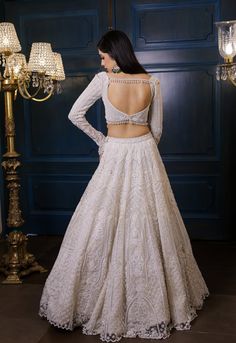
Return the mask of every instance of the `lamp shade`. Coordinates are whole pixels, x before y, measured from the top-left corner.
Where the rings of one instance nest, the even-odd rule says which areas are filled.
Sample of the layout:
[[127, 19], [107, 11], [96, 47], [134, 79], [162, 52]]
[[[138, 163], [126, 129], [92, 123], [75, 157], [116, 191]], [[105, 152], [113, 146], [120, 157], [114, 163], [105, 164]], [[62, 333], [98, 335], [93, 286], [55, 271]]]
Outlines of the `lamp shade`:
[[216, 25], [218, 29], [218, 46], [220, 55], [226, 60], [232, 60], [236, 54], [236, 21], [225, 21], [221, 22], [217, 22]]
[[60, 53], [53, 52], [55, 63], [56, 67], [54, 75], [52, 75], [52, 78], [55, 80], [60, 81], [65, 80], [65, 76], [63, 64], [62, 60], [61, 55]]
[[28, 69], [30, 72], [34, 72], [43, 73], [47, 75], [51, 75], [56, 72], [55, 71], [55, 63], [51, 45], [50, 43], [38, 42], [32, 44], [29, 61], [28, 64]]
[[0, 53], [5, 53], [5, 54], [9, 53], [22, 51], [21, 50], [21, 46], [15, 30], [15, 28], [13, 24], [8, 22], [1, 22], [0, 25]]
[[15, 53], [11, 55], [7, 58], [8, 73], [9, 72], [11, 76], [18, 77], [22, 71], [26, 71], [27, 67], [26, 59], [24, 54], [20, 53]]

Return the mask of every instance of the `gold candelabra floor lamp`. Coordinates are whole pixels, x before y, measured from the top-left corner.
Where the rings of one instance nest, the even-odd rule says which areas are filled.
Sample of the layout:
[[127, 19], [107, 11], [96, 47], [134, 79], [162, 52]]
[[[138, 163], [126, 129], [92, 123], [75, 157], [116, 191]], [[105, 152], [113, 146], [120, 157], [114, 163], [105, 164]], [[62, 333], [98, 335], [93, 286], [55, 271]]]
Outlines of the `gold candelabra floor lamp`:
[[32, 44], [29, 60], [27, 64], [24, 54], [20, 53], [21, 47], [14, 25], [7, 22], [0, 22], [0, 90], [4, 95], [5, 123], [6, 151], [3, 156], [2, 166], [5, 171], [5, 181], [8, 194], [8, 203], [7, 226], [11, 230], [6, 239], [8, 247], [7, 253], [3, 255], [0, 265], [0, 271], [6, 275], [5, 284], [17, 284], [22, 283], [21, 277], [36, 271], [43, 272], [47, 271], [43, 267], [38, 264], [33, 254], [27, 253], [27, 236], [20, 229], [24, 223], [20, 206], [19, 194], [20, 190], [20, 182], [18, 172], [18, 168], [22, 165], [19, 159], [20, 155], [15, 149], [15, 124], [14, 119], [13, 104], [18, 92], [25, 99], [41, 102], [45, 101], [50, 98], [53, 94], [61, 92], [60, 81], [65, 80], [65, 75], [61, 55], [52, 51], [51, 44], [42, 42]]

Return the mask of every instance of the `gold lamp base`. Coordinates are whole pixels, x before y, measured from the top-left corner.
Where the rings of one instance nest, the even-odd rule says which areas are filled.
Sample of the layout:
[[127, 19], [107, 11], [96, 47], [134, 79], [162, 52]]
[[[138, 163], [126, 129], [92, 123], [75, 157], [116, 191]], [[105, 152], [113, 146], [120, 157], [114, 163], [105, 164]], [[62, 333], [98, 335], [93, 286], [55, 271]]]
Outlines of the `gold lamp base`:
[[[16, 152], [15, 145], [15, 125], [13, 109], [13, 104], [19, 92], [23, 98], [41, 102], [45, 101], [51, 97], [57, 89], [59, 92], [59, 81], [65, 80], [65, 75], [61, 55], [52, 51], [50, 43], [33, 43], [28, 64], [26, 62], [25, 56], [19, 52], [21, 48], [13, 23], [3, 22], [0, 25], [0, 92], [4, 92], [5, 122], [6, 152], [3, 156], [4, 159], [1, 164], [5, 171], [5, 176], [6, 186], [8, 193], [8, 214], [6, 222], [9, 229], [13, 229], [7, 237], [8, 251], [0, 260], [0, 271], [6, 275], [6, 279], [2, 282], [5, 284], [22, 284], [21, 277], [36, 271], [43, 272], [48, 271], [37, 263], [34, 256], [27, 252], [27, 237], [19, 229], [24, 223], [20, 206], [20, 201], [19, 197], [20, 187], [19, 176], [17, 171], [21, 164], [18, 158], [20, 154]], [[42, 58], [46, 64], [41, 66]], [[33, 90], [33, 94], [29, 93]]]
[[5, 133], [7, 140], [7, 152], [2, 156], [6, 159], [1, 163], [6, 173], [6, 187], [8, 191], [9, 204], [8, 209], [7, 226], [13, 230], [8, 234], [7, 239], [8, 249], [6, 254], [2, 258], [0, 265], [0, 271], [6, 275], [6, 279], [1, 283], [6, 284], [22, 284], [21, 277], [37, 271], [41, 272], [46, 272], [47, 270], [40, 266], [36, 261], [34, 256], [27, 252], [27, 244], [28, 238], [18, 228], [24, 224], [24, 221], [20, 207], [19, 193], [20, 189], [20, 185], [18, 171], [17, 171], [21, 164], [18, 158], [21, 155], [15, 151], [15, 126], [13, 112], [13, 101], [15, 92], [17, 89], [17, 82], [13, 79], [4, 79], [1, 85], [3, 93], [4, 91], [5, 111]]
[[2, 272], [8, 277], [1, 283], [6, 284], [21, 284], [22, 282], [21, 277], [28, 275], [33, 272], [41, 272], [39, 273], [47, 272], [47, 270], [41, 266], [36, 262], [35, 257], [31, 254], [27, 252], [27, 243], [28, 239], [26, 235], [19, 231], [11, 231], [7, 238], [8, 246], [8, 253], [2, 257], [2, 262], [0, 268], [0, 272]]

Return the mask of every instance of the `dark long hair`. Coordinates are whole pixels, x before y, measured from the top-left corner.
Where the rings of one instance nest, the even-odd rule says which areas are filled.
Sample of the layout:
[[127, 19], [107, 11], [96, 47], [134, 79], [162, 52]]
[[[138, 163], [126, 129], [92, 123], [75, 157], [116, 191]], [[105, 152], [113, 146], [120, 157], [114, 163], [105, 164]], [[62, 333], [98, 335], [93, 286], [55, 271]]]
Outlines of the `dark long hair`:
[[131, 43], [129, 39], [125, 33], [121, 31], [117, 30], [110, 30], [102, 36], [97, 45], [97, 48], [104, 53], [108, 53], [110, 57], [114, 59], [121, 70], [125, 73], [134, 74], [147, 73], [145, 69], [141, 65], [138, 61], [136, 57]]

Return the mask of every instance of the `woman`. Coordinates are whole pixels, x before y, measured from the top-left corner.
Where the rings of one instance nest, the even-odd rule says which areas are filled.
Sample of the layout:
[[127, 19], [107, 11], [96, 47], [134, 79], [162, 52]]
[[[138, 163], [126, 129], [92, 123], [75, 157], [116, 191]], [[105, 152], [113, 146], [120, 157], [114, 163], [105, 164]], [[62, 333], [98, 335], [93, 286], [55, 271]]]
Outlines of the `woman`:
[[[191, 321], [197, 316], [196, 310], [201, 308], [208, 291], [193, 255], [188, 235], [179, 211], [157, 146], [162, 132], [162, 104], [159, 81], [154, 77], [149, 75], [138, 62], [128, 37], [122, 32], [114, 30], [105, 34], [98, 43], [98, 49], [105, 72], [98, 73], [74, 104], [69, 114], [69, 119], [95, 141], [99, 145], [100, 162], [87, 187], [70, 221], [58, 256], [44, 288], [40, 306], [40, 315], [47, 318], [54, 326], [70, 330], [77, 326], [83, 325], [83, 333], [90, 335], [99, 334], [102, 341], [119, 341], [122, 337], [163, 338], [168, 337], [173, 326], [178, 330], [189, 329]], [[104, 103], [108, 132], [106, 137], [90, 125], [85, 118], [85, 114], [91, 105], [101, 97]]]

